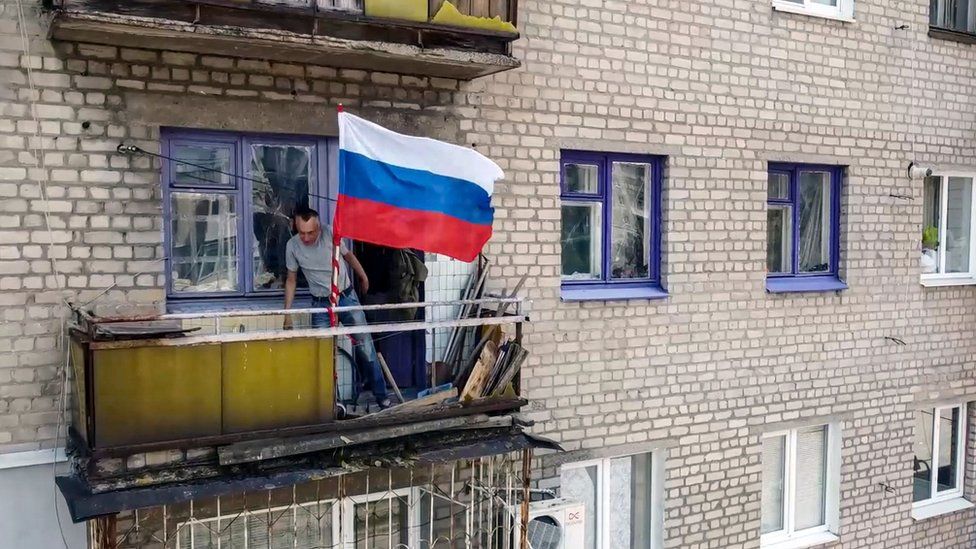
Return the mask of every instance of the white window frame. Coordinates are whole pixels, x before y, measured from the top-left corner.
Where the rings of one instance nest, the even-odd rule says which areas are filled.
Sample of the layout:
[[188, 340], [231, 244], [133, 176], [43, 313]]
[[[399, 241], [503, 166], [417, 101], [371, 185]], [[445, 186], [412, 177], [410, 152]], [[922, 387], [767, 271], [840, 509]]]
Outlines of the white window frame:
[[921, 285], [927, 286], [976, 285], [976, 172], [939, 172], [931, 175], [940, 178], [940, 194], [939, 245], [942, 249], [939, 254], [939, 271], [945, 271], [945, 257], [944, 248], [948, 208], [948, 179], [952, 177], [970, 178], [973, 182], [972, 189], [970, 230], [970, 242], [969, 271], [965, 273], [943, 273], [945, 272], [921, 274]]
[[[783, 515], [783, 529], [761, 535], [760, 542], [761, 547], [803, 547], [836, 539], [836, 535], [839, 530], [839, 490], [841, 437], [839, 425], [828, 423], [781, 430], [762, 434], [762, 440], [785, 436]], [[793, 529], [795, 510], [796, 452], [799, 431], [822, 427], [826, 429], [825, 481], [824, 488], [824, 525], [798, 530]], [[812, 543], [803, 543], [808, 539]]]
[[[932, 445], [933, 452], [930, 482], [930, 498], [916, 502], [913, 501], [912, 508], [915, 510], [949, 500], [962, 498], [964, 493], [966, 447], [967, 441], [967, 421], [968, 407], [966, 403], [953, 403], [920, 410], [926, 412], [930, 410], [933, 412]], [[956, 488], [943, 492], [938, 492], [938, 483], [932, 481], [938, 473], [939, 463], [939, 451], [938, 444], [940, 432], [940, 422], [935, 420], [940, 416], [941, 411], [960, 408], [960, 425], [957, 442], [957, 456], [958, 470], [956, 478]]]
[[801, 14], [849, 22], [854, 22], [854, 0], [838, 0], [838, 4], [836, 7], [823, 5], [810, 0], [802, 0], [802, 3], [785, 0], [772, 0], [773, 10]]
[[[410, 547], [416, 547], [419, 542], [420, 507], [419, 502], [420, 493], [418, 488], [403, 488], [394, 490], [368, 493], [370, 494], [344, 497], [342, 503], [342, 546], [346, 549], [355, 549], [356, 540], [354, 527], [355, 511], [355, 506], [361, 504], [372, 503], [386, 499], [396, 499], [405, 497], [407, 501], [407, 513], [408, 543]], [[393, 544], [393, 549], [397, 548], [399, 544]]]
[[663, 541], [663, 497], [664, 465], [663, 452], [659, 450], [647, 452], [634, 452], [602, 458], [564, 464], [560, 469], [560, 473], [567, 470], [580, 469], [592, 466], [597, 466], [597, 510], [596, 531], [597, 549], [613, 549], [610, 544], [610, 517], [608, 511], [610, 504], [610, 492], [608, 488], [610, 477], [610, 464], [612, 460], [631, 457], [639, 455], [649, 454], [651, 465], [651, 502], [650, 547], [645, 549], [661, 549]]

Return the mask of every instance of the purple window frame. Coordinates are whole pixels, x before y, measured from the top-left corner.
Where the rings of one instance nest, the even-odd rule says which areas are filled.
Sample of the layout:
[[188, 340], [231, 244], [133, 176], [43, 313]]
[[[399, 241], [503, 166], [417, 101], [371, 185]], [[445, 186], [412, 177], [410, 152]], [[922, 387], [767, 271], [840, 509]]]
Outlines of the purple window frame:
[[[661, 212], [664, 160], [663, 156], [572, 150], [562, 150], [560, 162], [560, 194], [561, 204], [572, 203], [591, 203], [598, 200], [602, 205], [601, 248], [601, 280], [561, 280], [561, 297], [565, 301], [625, 299], [653, 299], [666, 297], [667, 293], [661, 284]], [[651, 230], [648, 253], [648, 277], [640, 279], [613, 279], [611, 273], [611, 256], [610, 251], [612, 220], [612, 167], [614, 162], [626, 162], [649, 164], [651, 172], [648, 204]], [[598, 187], [596, 193], [573, 192], [567, 189], [565, 175], [568, 164], [589, 164], [598, 166]]]
[[[250, 199], [253, 190], [250, 172], [250, 145], [255, 144], [280, 144], [312, 147], [312, 161], [309, 168], [309, 192], [319, 196], [310, 196], [310, 206], [316, 209], [327, 219], [331, 219], [331, 204], [328, 198], [335, 195], [337, 176], [337, 139], [312, 136], [161, 128], [161, 152], [164, 157], [162, 161], [161, 182], [164, 223], [165, 276], [167, 308], [172, 311], [188, 311], [219, 308], [256, 308], [280, 306], [284, 290], [253, 290], [253, 258], [251, 253], [253, 238], [253, 212]], [[172, 255], [171, 196], [173, 192], [191, 192], [233, 195], [237, 220], [237, 238], [238, 290], [226, 292], [174, 292], [170, 259]], [[173, 177], [173, 151], [174, 147], [186, 143], [232, 147], [231, 185], [202, 182], [193, 185], [177, 184]], [[296, 306], [310, 305], [310, 293], [301, 288], [296, 295]]]
[[[790, 205], [792, 214], [791, 225], [792, 244], [791, 249], [791, 273], [767, 273], [766, 290], [771, 293], [834, 291], [845, 290], [848, 286], [839, 276], [841, 209], [841, 197], [844, 167], [814, 164], [790, 163], [768, 163], [768, 174], [782, 174], [788, 176], [788, 198], [772, 198], [767, 195], [767, 205]], [[799, 177], [800, 172], [826, 172], [830, 178], [830, 209], [831, 215], [829, 239], [829, 268], [827, 272], [803, 273], [799, 272], [799, 245], [800, 241], [799, 220], [799, 197], [798, 193]]]

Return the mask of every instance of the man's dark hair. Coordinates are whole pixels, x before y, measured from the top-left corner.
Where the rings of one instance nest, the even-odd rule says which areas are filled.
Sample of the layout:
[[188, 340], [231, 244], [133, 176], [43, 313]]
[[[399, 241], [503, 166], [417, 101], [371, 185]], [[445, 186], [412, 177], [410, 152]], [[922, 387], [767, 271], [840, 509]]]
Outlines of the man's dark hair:
[[313, 218], [319, 218], [319, 213], [315, 210], [307, 207], [297, 208], [293, 215], [293, 219], [301, 219], [306, 222]]

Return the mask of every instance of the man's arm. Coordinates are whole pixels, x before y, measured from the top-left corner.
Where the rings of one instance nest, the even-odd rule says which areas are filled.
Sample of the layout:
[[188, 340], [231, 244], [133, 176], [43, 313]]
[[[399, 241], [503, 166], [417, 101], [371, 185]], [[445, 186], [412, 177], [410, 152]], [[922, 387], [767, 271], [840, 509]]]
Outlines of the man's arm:
[[[284, 288], [284, 309], [290, 309], [293, 303], [297, 285], [297, 271], [288, 270]], [[290, 329], [293, 325], [291, 315], [285, 315], [283, 327], [286, 329]]]
[[352, 251], [345, 251], [342, 255], [358, 279], [360, 284], [358, 289], [361, 296], [365, 296], [368, 292], [369, 286], [369, 280], [361, 264]]

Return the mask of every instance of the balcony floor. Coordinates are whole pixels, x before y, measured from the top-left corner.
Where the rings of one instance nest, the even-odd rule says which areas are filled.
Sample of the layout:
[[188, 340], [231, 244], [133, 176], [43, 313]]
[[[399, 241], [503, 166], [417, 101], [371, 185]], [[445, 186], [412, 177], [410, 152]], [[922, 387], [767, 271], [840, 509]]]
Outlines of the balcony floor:
[[187, 4], [181, 9], [156, 3], [131, 2], [123, 12], [118, 3], [99, 0], [73, 0], [56, 12], [51, 25], [51, 37], [56, 40], [110, 45], [144, 49], [159, 49], [163, 43], [166, 50], [302, 63], [326, 66], [467, 80], [519, 67], [519, 61], [508, 54], [508, 45], [517, 35], [472, 29], [464, 29], [336, 14], [314, 17], [302, 15], [259, 12], [254, 16], [229, 15], [233, 10], [210, 9], [213, 14], [203, 19]]

